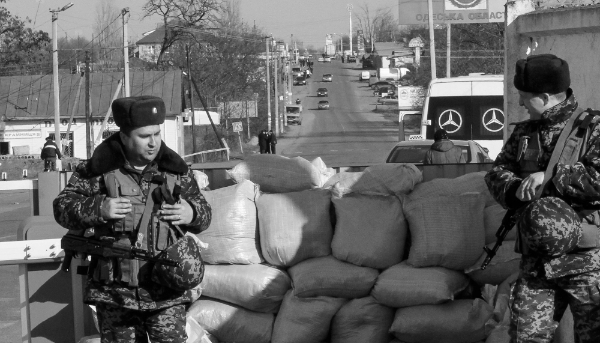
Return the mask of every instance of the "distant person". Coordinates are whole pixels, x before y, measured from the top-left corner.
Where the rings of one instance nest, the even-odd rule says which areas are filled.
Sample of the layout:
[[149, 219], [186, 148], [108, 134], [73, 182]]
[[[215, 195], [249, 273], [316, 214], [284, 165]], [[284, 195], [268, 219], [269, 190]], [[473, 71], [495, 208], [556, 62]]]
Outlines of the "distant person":
[[48, 136], [44, 145], [42, 149], [41, 157], [44, 161], [44, 172], [56, 171], [56, 162], [57, 158], [62, 160], [62, 155], [57, 145], [51, 137], [52, 136]]
[[260, 153], [262, 154], [269, 153], [268, 150], [269, 145], [267, 139], [268, 141], [268, 135], [266, 130], [261, 130], [261, 131], [258, 136]]
[[343, 55], [342, 54], [341, 61], [343, 64], [345, 59]]
[[269, 153], [274, 154], [276, 154], [276, 149], [277, 139], [275, 135], [271, 129], [268, 133], [268, 140], [267, 138]]
[[446, 130], [440, 129], [434, 133], [434, 142], [429, 150], [425, 153], [425, 157], [422, 164], [443, 164], [462, 163], [466, 163], [466, 159], [462, 153], [462, 149], [454, 145], [454, 143], [449, 139]]

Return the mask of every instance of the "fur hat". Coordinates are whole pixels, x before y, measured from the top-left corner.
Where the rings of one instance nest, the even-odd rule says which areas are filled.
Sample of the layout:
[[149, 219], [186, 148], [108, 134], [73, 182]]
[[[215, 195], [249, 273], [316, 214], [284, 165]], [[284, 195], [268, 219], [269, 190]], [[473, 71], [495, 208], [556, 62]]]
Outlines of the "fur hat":
[[162, 99], [154, 96], [138, 96], [132, 97], [121, 98], [114, 100], [111, 106], [116, 125], [121, 128], [134, 128], [161, 124], [164, 122], [166, 114], [166, 108]]
[[437, 141], [445, 139], [449, 139], [448, 136], [447, 131], [446, 131], [443, 129], [438, 129], [434, 134], [434, 141]]
[[514, 78], [514, 86], [520, 91], [532, 93], [545, 93], [556, 94], [566, 91], [570, 86], [570, 74], [567, 62], [551, 54], [543, 54], [530, 56], [525, 59], [518, 60], [516, 64], [516, 72]]

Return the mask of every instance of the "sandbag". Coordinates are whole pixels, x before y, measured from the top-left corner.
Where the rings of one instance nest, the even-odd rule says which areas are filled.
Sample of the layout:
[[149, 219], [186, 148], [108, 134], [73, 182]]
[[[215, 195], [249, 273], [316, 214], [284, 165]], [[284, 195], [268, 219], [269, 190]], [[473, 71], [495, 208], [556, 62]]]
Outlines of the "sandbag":
[[247, 157], [228, 172], [230, 176], [236, 183], [240, 183], [244, 180], [249, 180], [259, 185], [262, 192], [279, 193], [295, 192], [319, 187], [321, 182], [320, 177], [320, 172], [308, 161], [301, 157], [290, 158], [274, 154], [262, 154], [258, 155], [252, 155]]
[[389, 329], [393, 321], [394, 315], [394, 309], [380, 304], [372, 297], [366, 297], [351, 300], [340, 308], [332, 320], [331, 329], [331, 343], [355, 343], [359, 342], [378, 343], [388, 343], [392, 337], [389, 333]]
[[293, 291], [295, 296], [304, 298], [306, 297], [327, 296], [345, 298], [358, 298], [367, 296], [371, 290], [379, 273], [376, 269], [358, 266], [337, 260], [333, 255], [305, 260], [288, 269], [288, 271], [293, 281]]
[[270, 313], [260, 313], [247, 310], [240, 307], [213, 299], [202, 297], [199, 300], [193, 303], [187, 312], [187, 316], [191, 317], [196, 320], [201, 327], [214, 336], [221, 342], [252, 343], [266, 343], [270, 342], [274, 320], [274, 315]]
[[292, 266], [306, 259], [331, 255], [331, 241], [333, 233], [330, 215], [331, 196], [329, 191], [320, 189], [278, 194], [262, 194], [257, 203], [260, 234], [260, 243], [265, 260], [274, 266]]
[[436, 195], [459, 195], [464, 193], [477, 192], [482, 194], [484, 198], [485, 207], [497, 204], [497, 203], [490, 193], [484, 180], [484, 176], [488, 173], [482, 170], [481, 172], [469, 173], [453, 179], [443, 178], [439, 178], [417, 184], [412, 192], [408, 194], [410, 199], [430, 198]]
[[404, 262], [385, 270], [378, 277], [372, 292], [372, 296], [381, 304], [396, 308], [430, 304], [440, 304], [454, 299], [454, 296], [467, 287], [469, 283], [469, 279], [463, 273], [441, 267], [414, 268]]
[[208, 336], [212, 336], [205, 330], [200, 325], [194, 318], [190, 316], [186, 316], [186, 325], [185, 329], [187, 336], [186, 343], [211, 343], [214, 341]]
[[[481, 266], [488, 254], [483, 251], [483, 249], [479, 259], [470, 267], [465, 269], [465, 273], [479, 285], [489, 284], [494, 285], [498, 285], [504, 281], [508, 277], [513, 274], [519, 272], [519, 270], [521, 255], [514, 251], [515, 241], [504, 241], [485, 270], [481, 270]], [[492, 249], [495, 243], [491, 243], [486, 246], [491, 249]]]
[[357, 265], [380, 269], [384, 269], [401, 262], [404, 256], [408, 228], [402, 210], [400, 200], [394, 196], [349, 194], [341, 198], [332, 197], [332, 201], [336, 212], [336, 224], [331, 246], [333, 256], [340, 260]]
[[322, 188], [331, 189], [336, 197], [341, 197], [350, 193], [370, 194], [379, 195], [396, 195], [410, 193], [415, 187], [415, 185], [422, 181], [422, 174], [420, 170], [412, 164], [395, 163], [393, 164], [381, 164], [368, 167], [362, 172], [345, 172], [339, 173], [331, 177], [323, 186]]
[[249, 181], [245, 181], [239, 184], [210, 191], [201, 191], [212, 209], [212, 218], [209, 228], [197, 235], [202, 241], [208, 244], [207, 248], [202, 251], [202, 257], [206, 264], [248, 264], [259, 263], [263, 261], [259, 252], [259, 243], [257, 239], [257, 214], [255, 202], [259, 194], [257, 185]]
[[466, 193], [461, 195], [447, 196], [440, 195], [404, 201], [404, 214], [408, 222], [411, 236], [411, 244], [407, 263], [415, 267], [440, 266], [461, 271], [473, 265], [480, 256], [485, 241], [483, 226], [483, 211], [484, 205], [483, 196], [478, 193]]
[[493, 307], [480, 298], [457, 300], [438, 305], [425, 305], [401, 308], [396, 311], [395, 318], [390, 330], [399, 340], [408, 343], [470, 343], [484, 340], [486, 336], [485, 324], [492, 315]]
[[332, 176], [336, 174], [335, 170], [332, 168], [328, 168], [324, 162], [321, 158], [322, 157], [318, 157], [316, 158], [310, 162], [319, 172], [320, 179], [319, 186], [320, 187], [322, 187]]
[[291, 290], [285, 296], [279, 312], [275, 320], [272, 337], [271, 339], [272, 343], [320, 343], [325, 340], [329, 332], [331, 320], [340, 308], [348, 301], [342, 298], [326, 297], [300, 298], [294, 296]]
[[245, 308], [257, 312], [275, 313], [277, 312], [285, 294], [291, 287], [291, 280], [285, 271], [272, 267], [260, 264], [252, 265], [206, 265], [202, 284], [203, 288], [203, 295], [212, 298], [225, 301]]

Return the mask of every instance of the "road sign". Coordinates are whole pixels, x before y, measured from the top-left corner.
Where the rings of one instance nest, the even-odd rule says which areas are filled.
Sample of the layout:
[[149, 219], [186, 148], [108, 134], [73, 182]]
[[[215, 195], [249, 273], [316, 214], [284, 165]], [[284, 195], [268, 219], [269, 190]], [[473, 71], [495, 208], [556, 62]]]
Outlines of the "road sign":
[[242, 122], [232, 122], [233, 132], [241, 132], [243, 131], [243, 127]]
[[[485, 23], [496, 22], [504, 22], [504, 6], [507, 0], [432, 0], [433, 14], [434, 24], [446, 23], [451, 24]], [[428, 2], [423, 0], [399, 0], [398, 5], [399, 12], [398, 23], [402, 25], [428, 24]]]

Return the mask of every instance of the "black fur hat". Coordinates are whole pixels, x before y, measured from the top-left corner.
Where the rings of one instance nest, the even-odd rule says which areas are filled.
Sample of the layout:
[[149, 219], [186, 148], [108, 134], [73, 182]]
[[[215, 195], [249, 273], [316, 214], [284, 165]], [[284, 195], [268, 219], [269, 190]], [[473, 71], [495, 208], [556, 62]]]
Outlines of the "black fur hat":
[[518, 60], [516, 64], [516, 72], [514, 78], [514, 86], [520, 91], [532, 93], [543, 93], [556, 94], [566, 91], [570, 86], [570, 74], [568, 65], [566, 61], [550, 54], [543, 54], [530, 56], [525, 59]]
[[114, 100], [111, 106], [115, 123], [119, 128], [134, 128], [152, 125], [159, 125], [164, 122], [166, 114], [166, 108], [162, 99], [154, 96], [137, 96], [135, 97], [131, 97], [121, 98]]

